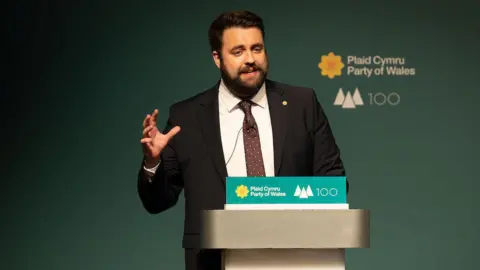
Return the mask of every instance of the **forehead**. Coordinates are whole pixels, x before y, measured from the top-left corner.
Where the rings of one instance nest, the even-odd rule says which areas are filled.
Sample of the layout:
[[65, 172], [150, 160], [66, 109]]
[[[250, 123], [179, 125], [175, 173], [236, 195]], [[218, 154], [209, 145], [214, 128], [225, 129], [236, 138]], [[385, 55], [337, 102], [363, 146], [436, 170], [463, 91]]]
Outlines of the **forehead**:
[[232, 27], [234, 28], [229, 28], [224, 31], [223, 36], [223, 45], [226, 50], [230, 49], [237, 46], [243, 46], [247, 47], [251, 46], [255, 44], [262, 44], [264, 43], [262, 35], [261, 30], [255, 27], [246, 28], [236, 27]]

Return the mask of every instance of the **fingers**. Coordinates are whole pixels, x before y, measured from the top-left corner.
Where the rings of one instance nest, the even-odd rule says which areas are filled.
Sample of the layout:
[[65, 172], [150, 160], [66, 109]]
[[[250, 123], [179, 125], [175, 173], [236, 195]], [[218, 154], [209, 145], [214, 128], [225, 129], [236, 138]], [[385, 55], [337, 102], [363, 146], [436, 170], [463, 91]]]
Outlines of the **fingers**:
[[144, 153], [147, 153], [153, 150], [153, 145], [152, 143], [153, 139], [149, 138], [143, 138], [139, 141], [141, 142]]
[[150, 125], [156, 125], [156, 121], [158, 116], [158, 109], [155, 109], [151, 115], [149, 114], [145, 117], [143, 123], [142, 122], [143, 128], [145, 128]]
[[139, 141], [143, 144], [147, 144], [148, 145], [154, 140], [151, 138], [143, 138]]
[[150, 119], [150, 124], [152, 125], [156, 125], [156, 122], [158, 114], [158, 109], [155, 109]]
[[147, 127], [143, 129], [143, 137], [148, 137], [146, 136], [150, 137], [152, 135], [149, 132], [153, 130], [156, 127], [154, 126], [151, 125], [147, 126]]
[[144, 119], [142, 124], [143, 128], [145, 128], [149, 125], [151, 116], [149, 113]]
[[167, 136], [169, 140], [174, 137], [174, 136], [180, 132], [181, 128], [178, 126], [176, 126], [170, 130], [165, 136]]
[[[158, 116], [158, 109], [155, 109], [151, 115], [149, 114], [144, 118], [143, 123], [143, 130], [142, 135], [143, 133], [143, 138], [141, 139], [141, 143], [147, 145], [148, 147], [152, 147], [152, 144], [153, 140], [151, 132], [156, 130], [156, 120]], [[181, 131], [180, 127], [178, 126], [173, 127], [168, 133], [164, 135], [169, 140]]]

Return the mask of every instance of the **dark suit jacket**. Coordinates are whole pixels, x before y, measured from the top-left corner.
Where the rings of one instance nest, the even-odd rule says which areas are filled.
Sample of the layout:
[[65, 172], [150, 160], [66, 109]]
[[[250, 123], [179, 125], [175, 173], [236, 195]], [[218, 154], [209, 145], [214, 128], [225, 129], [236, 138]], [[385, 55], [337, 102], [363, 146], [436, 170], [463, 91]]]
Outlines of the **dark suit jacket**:
[[[182, 130], [175, 136], [164, 150], [161, 157], [162, 161], [154, 177], [143, 170], [143, 161], [138, 176], [138, 190], [141, 201], [148, 212], [153, 214], [162, 212], [175, 205], [182, 190], [185, 198], [185, 214], [183, 244], [184, 248], [198, 248], [200, 216], [202, 209], [223, 209], [225, 201], [225, 181], [227, 174], [221, 139], [218, 110], [218, 82], [215, 86], [195, 96], [175, 104], [171, 107], [167, 124], [164, 133], [177, 124]], [[266, 80], [266, 89], [273, 130], [275, 176], [344, 176], [345, 172], [339, 151], [326, 116], [312, 89], [287, 85], [276, 81]], [[152, 183], [147, 182], [151, 179]]]

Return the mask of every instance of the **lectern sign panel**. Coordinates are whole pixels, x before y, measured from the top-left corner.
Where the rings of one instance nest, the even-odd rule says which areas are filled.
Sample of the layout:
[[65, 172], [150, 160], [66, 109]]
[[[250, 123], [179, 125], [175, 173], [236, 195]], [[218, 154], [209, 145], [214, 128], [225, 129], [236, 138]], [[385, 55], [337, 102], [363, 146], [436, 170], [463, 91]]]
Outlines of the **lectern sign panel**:
[[346, 177], [227, 177], [226, 182], [226, 203], [229, 204], [346, 204]]

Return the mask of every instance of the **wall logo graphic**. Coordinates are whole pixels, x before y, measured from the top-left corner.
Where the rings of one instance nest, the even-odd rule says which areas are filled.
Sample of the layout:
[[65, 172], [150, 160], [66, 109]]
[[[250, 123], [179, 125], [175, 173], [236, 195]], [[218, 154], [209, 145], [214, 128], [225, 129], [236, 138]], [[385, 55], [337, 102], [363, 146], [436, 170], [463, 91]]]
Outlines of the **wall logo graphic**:
[[412, 76], [416, 75], [416, 69], [408, 66], [406, 58], [402, 56], [383, 56], [379, 55], [369, 56], [363, 56], [349, 55], [343, 57], [332, 52], [330, 52], [326, 55], [321, 55], [321, 61], [318, 65], [321, 71], [321, 75], [332, 79], [343, 74], [349, 76], [361, 76], [369, 78], [376, 76]]
[[354, 109], [358, 106], [363, 106], [364, 104], [363, 100], [357, 87], [356, 90], [355, 88], [353, 95], [348, 90], [346, 94], [345, 94], [342, 88], [340, 88], [336, 96], [334, 103], [335, 106], [340, 106], [344, 109]]
[[314, 196], [314, 195], [310, 186], [309, 184], [305, 190], [305, 187], [299, 188], [301, 187], [297, 185], [294, 195], [296, 197], [298, 197], [302, 199], [306, 199], [310, 197]]
[[332, 51], [327, 55], [322, 55], [321, 57], [321, 61], [318, 65], [321, 71], [321, 75], [323, 76], [327, 76], [328, 78], [332, 79], [336, 76], [341, 76], [342, 72], [342, 70], [345, 66], [340, 56], [335, 55]]
[[[356, 109], [360, 106], [386, 106], [393, 107], [399, 105], [401, 99], [399, 94], [395, 92], [370, 92], [366, 93], [363, 97], [358, 87], [353, 91], [353, 95], [350, 91], [344, 91], [341, 87], [338, 91], [334, 100], [333, 105], [340, 107], [344, 109]], [[364, 97], [366, 97], [365, 101]]]
[[248, 196], [249, 192], [248, 188], [246, 186], [242, 185], [241, 185], [237, 187], [235, 192], [237, 196], [243, 199], [244, 198]]

